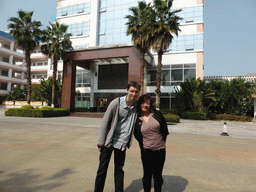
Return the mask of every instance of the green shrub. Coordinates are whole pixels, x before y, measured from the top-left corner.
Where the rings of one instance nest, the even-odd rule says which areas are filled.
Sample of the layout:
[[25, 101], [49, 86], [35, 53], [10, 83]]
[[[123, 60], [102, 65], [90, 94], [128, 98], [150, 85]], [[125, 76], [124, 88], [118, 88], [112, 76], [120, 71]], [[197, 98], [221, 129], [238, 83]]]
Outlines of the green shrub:
[[179, 116], [181, 116], [181, 112], [176, 109], [162, 109], [160, 110], [164, 115], [164, 113], [168, 113], [175, 114]]
[[60, 108], [56, 108], [52, 110], [48, 110], [36, 109], [30, 110], [18, 108], [12, 108], [5, 111], [5, 116], [10, 116], [27, 117], [52, 117], [65, 116], [69, 115], [69, 111], [68, 109]]
[[39, 109], [41, 110], [54, 110], [54, 108], [50, 106], [44, 106]]
[[54, 108], [54, 112], [55, 112], [57, 116], [68, 116], [70, 113], [69, 109], [63, 108]]
[[206, 120], [206, 113], [198, 112], [184, 112], [186, 113], [182, 113], [181, 118], [187, 119], [200, 120]]
[[75, 110], [75, 112], [88, 112], [90, 110], [88, 108], [84, 107], [76, 107]]
[[21, 109], [25, 109], [28, 110], [33, 109], [35, 108], [31, 105], [25, 105], [21, 107]]
[[250, 122], [254, 119], [250, 116], [237, 115], [223, 114], [212, 114], [208, 115], [208, 118], [212, 120], [223, 120], [238, 121], [245, 121]]
[[166, 122], [170, 122], [179, 123], [180, 121], [180, 117], [178, 115], [169, 113], [163, 113], [164, 119], [165, 117]]

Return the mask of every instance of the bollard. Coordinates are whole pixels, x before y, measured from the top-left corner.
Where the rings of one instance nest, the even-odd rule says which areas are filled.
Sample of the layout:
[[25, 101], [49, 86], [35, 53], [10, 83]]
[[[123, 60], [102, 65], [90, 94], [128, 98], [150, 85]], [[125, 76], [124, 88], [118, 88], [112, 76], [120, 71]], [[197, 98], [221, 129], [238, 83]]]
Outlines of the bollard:
[[227, 124], [228, 123], [224, 122], [223, 131], [221, 134], [223, 136], [229, 136], [228, 132], [227, 131]]

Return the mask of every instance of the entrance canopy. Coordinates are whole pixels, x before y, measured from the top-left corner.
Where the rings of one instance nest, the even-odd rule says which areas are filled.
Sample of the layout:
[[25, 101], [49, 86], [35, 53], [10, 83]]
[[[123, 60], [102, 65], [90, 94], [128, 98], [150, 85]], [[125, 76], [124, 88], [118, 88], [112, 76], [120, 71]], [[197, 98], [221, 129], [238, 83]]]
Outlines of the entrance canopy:
[[[128, 71], [127, 76], [118, 74], [116, 76], [116, 86], [120, 86], [120, 78], [128, 78], [128, 82], [131, 81], [136, 81], [140, 82], [140, 54], [138, 50], [132, 46], [125, 46], [121, 47], [111, 47], [98, 49], [89, 49], [78, 51], [70, 52], [68, 60], [64, 61], [63, 68], [62, 92], [61, 103], [61, 107], [64, 108], [74, 109], [75, 103], [75, 94], [76, 72], [76, 66], [91, 70], [92, 74], [92, 79], [96, 76], [101, 78], [97, 79], [97, 83], [100, 88], [111, 89], [115, 80], [111, 74], [114, 72], [118, 73], [119, 70], [121, 74], [126, 72], [124, 71]], [[97, 60], [101, 60], [114, 59], [112, 58], [124, 59], [128, 61], [128, 65], [120, 67], [120, 70], [116, 67], [106, 66], [101, 66], [98, 71], [95, 71], [94, 66], [92, 61]], [[94, 80], [91, 84], [91, 90], [94, 91]], [[124, 90], [127, 87], [123, 87]], [[106, 82], [112, 82], [110, 83]]]

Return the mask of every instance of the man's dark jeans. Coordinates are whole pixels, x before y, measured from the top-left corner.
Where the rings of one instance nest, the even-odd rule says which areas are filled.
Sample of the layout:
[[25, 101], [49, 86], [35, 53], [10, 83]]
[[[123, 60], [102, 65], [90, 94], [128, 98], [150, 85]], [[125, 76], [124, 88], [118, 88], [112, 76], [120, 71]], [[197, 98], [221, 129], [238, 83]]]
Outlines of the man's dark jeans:
[[125, 161], [126, 151], [122, 151], [118, 149], [116, 149], [112, 147], [111, 148], [103, 147], [100, 153], [99, 164], [99, 165], [95, 182], [95, 192], [102, 192], [104, 188], [107, 172], [109, 163], [111, 158], [112, 152], [114, 150], [114, 165], [115, 188], [115, 192], [123, 192], [124, 184], [124, 173], [123, 168]]

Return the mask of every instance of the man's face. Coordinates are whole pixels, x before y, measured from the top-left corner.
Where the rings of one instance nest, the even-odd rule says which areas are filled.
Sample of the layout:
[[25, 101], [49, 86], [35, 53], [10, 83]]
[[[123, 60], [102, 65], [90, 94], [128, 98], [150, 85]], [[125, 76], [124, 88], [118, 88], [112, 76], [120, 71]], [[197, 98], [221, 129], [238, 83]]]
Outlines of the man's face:
[[138, 89], [132, 86], [130, 86], [130, 87], [127, 91], [128, 95], [127, 93], [127, 101], [134, 101], [138, 99], [140, 93]]

